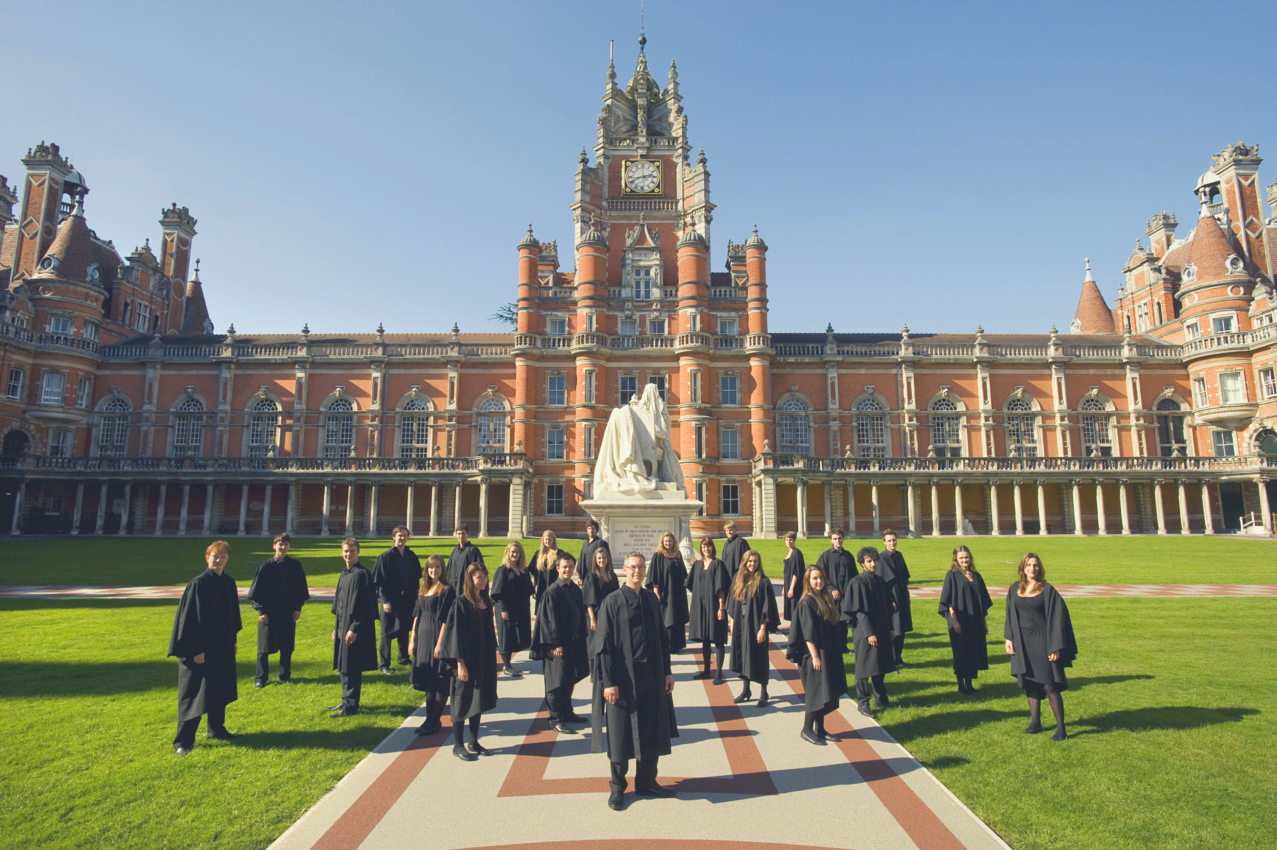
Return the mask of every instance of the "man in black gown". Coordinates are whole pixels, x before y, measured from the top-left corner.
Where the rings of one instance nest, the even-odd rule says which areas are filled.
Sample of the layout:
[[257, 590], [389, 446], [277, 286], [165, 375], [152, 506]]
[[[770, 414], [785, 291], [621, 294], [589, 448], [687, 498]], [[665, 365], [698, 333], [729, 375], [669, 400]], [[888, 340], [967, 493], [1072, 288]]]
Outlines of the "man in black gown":
[[235, 737], [225, 726], [225, 706], [237, 699], [235, 660], [238, 633], [242, 627], [236, 584], [224, 571], [230, 552], [230, 545], [224, 541], [216, 541], [206, 549], [207, 570], [191, 580], [186, 587], [177, 610], [168, 656], [178, 657], [179, 723], [173, 744], [176, 756], [185, 756], [191, 751], [202, 715], [207, 714], [209, 723], [208, 738], [230, 740]]
[[360, 706], [362, 679], [363, 672], [377, 668], [377, 651], [374, 634], [377, 617], [376, 591], [370, 574], [359, 562], [359, 541], [348, 537], [342, 544], [342, 556], [345, 568], [337, 584], [332, 611], [335, 616], [335, 626], [332, 636], [334, 646], [333, 669], [339, 671], [342, 687], [342, 702], [327, 709], [334, 712], [330, 717], [342, 717], [357, 714]]
[[875, 717], [870, 705], [871, 685], [876, 708], [883, 709], [890, 705], [885, 684], [885, 674], [894, 672], [894, 651], [892, 645], [892, 603], [890, 589], [877, 573], [877, 551], [870, 547], [865, 547], [857, 554], [864, 571], [854, 577], [848, 584], [841, 610], [851, 626], [855, 651], [855, 671], [856, 693], [859, 713], [868, 717]]
[[622, 808], [629, 758], [637, 758], [635, 792], [638, 796], [675, 797], [675, 792], [657, 784], [658, 757], [671, 752], [671, 739], [678, 735], [671, 696], [674, 686], [667, 640], [658, 599], [642, 586], [646, 573], [645, 556], [635, 551], [625, 556], [623, 568], [625, 581], [619, 591], [609, 594], [599, 608], [597, 629], [603, 633], [594, 659], [593, 678], [594, 689], [592, 750], [600, 753], [604, 748], [602, 730], [606, 719], [606, 746], [611, 766], [609, 807], [618, 811]]
[[468, 541], [468, 528], [461, 524], [454, 533], [457, 543], [449, 556], [447, 571], [449, 583], [460, 595], [466, 568], [473, 563], [484, 564], [484, 559], [478, 547]]
[[265, 687], [269, 678], [269, 655], [279, 652], [279, 682], [288, 682], [291, 677], [291, 658], [295, 648], [296, 622], [300, 618], [302, 606], [310, 597], [305, 573], [301, 564], [289, 555], [292, 540], [286, 532], [274, 537], [273, 545], [275, 556], [263, 562], [258, 568], [247, 595], [248, 600], [257, 613], [257, 661], [255, 675], [255, 688]]
[[408, 656], [407, 647], [422, 569], [418, 557], [406, 544], [410, 534], [405, 526], [399, 525], [391, 533], [395, 544], [377, 557], [372, 572], [373, 581], [378, 593], [381, 634], [379, 649], [380, 671], [385, 674], [391, 673], [391, 640], [398, 639], [398, 665], [411, 666], [411, 660]]
[[828, 578], [830, 592], [836, 602], [840, 603], [847, 584], [858, 572], [855, 558], [852, 553], [843, 547], [844, 535], [842, 529], [834, 529], [830, 536], [831, 548], [821, 554], [816, 563], [825, 573]]
[[723, 526], [726, 537], [722, 550], [721, 559], [727, 567], [730, 578], [734, 581], [741, 559], [745, 552], [749, 550], [749, 544], [745, 537], [737, 534], [736, 525], [733, 521], [728, 521]]
[[606, 540], [599, 536], [600, 527], [596, 520], [590, 519], [587, 524], [587, 541], [583, 546], [576, 567], [576, 573], [580, 582], [584, 582], [586, 574], [594, 568], [594, 551], [600, 548], [610, 551], [610, 547]]
[[883, 534], [884, 549], [880, 554], [878, 564], [878, 573], [891, 589], [893, 602], [893, 630], [895, 634], [893, 645], [896, 666], [905, 664], [902, 656], [905, 633], [912, 631], [911, 599], [909, 593], [910, 574], [902, 552], [897, 549], [897, 536], [893, 530], [887, 529]]
[[585, 633], [585, 614], [582, 590], [572, 579], [576, 561], [570, 553], [560, 551], [557, 563], [559, 580], [553, 583], [542, 596], [537, 608], [537, 617], [532, 636], [532, 657], [543, 660], [545, 696], [551, 728], [561, 733], [574, 732], [565, 725], [576, 717], [570, 704], [573, 687], [588, 674]]

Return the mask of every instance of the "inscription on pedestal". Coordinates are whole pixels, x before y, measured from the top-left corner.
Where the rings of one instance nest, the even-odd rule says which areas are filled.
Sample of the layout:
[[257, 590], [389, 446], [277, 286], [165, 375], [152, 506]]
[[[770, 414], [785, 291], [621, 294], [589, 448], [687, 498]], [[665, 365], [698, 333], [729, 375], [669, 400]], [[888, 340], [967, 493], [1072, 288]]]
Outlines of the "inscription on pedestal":
[[611, 538], [608, 542], [614, 558], [615, 566], [619, 567], [625, 555], [632, 551], [637, 551], [643, 554], [646, 559], [650, 559], [652, 553], [656, 551], [660, 536], [666, 531], [671, 531], [678, 535], [677, 520], [673, 518], [655, 520], [646, 518], [640, 519], [628, 518], [623, 522], [616, 523], [617, 527], [611, 530]]

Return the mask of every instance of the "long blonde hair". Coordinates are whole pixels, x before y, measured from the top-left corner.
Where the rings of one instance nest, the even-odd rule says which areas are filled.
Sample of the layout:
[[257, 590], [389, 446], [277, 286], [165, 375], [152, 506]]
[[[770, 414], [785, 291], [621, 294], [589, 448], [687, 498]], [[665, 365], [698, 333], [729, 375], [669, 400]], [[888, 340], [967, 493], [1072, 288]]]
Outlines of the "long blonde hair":
[[[558, 548], [557, 545], [557, 536], [552, 530], [548, 530], [543, 533], [538, 551], [536, 557], [536, 564], [538, 568], [543, 570], [548, 569], [552, 571], [556, 569]], [[551, 541], [548, 549], [545, 540], [547, 535]]]
[[[503, 554], [501, 564], [513, 568], [519, 572], [525, 571], [527, 566], [525, 552], [521, 543], [516, 540], [508, 544]], [[512, 550], [517, 551], [517, 558], [512, 562], [510, 555]]]
[[[658, 540], [658, 546], [655, 554], [660, 554], [668, 558], [680, 557], [680, 553], [678, 545], [678, 537], [668, 530], [661, 534]], [[666, 537], [670, 537], [673, 541], [673, 545], [668, 551], [663, 544]]]
[[[743, 553], [733, 585], [732, 592], [733, 598], [739, 602], [753, 597], [758, 590], [763, 578], [761, 554], [757, 551], [751, 549]], [[751, 570], [746, 568], [752, 559], [757, 561], [757, 568]]]
[[[822, 618], [831, 623], [836, 623], [839, 618], [837, 609], [828, 585], [828, 578], [823, 569], [814, 565], [807, 568], [803, 578], [803, 592], [799, 602], [809, 596], [813, 597]], [[810, 579], [813, 573], [819, 573], [824, 581], [824, 585], [819, 592], [811, 588]]]

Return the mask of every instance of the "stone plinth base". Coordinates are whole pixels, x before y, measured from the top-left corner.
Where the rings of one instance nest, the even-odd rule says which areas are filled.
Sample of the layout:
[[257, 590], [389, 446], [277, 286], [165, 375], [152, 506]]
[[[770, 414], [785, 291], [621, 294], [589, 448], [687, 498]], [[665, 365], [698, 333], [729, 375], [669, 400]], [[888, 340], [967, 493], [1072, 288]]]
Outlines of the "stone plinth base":
[[600, 498], [583, 501], [581, 506], [601, 525], [600, 534], [608, 542], [613, 558], [613, 567], [620, 568], [625, 555], [632, 551], [639, 551], [649, 560], [658, 547], [661, 535], [668, 530], [675, 535], [686, 562], [689, 566], [695, 558], [690, 533], [690, 518], [703, 508], [703, 502], [687, 499], [682, 491], [668, 492], [657, 490], [648, 498], [618, 494], [605, 494]]

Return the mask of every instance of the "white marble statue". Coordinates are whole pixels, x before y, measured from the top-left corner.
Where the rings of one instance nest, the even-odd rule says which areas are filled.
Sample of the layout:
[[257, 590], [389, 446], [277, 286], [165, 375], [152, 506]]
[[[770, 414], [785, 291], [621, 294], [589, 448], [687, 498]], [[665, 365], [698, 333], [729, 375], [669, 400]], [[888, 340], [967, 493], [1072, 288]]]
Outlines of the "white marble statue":
[[648, 383], [641, 397], [634, 396], [628, 404], [615, 409], [611, 413], [595, 468], [593, 492], [596, 500], [608, 493], [642, 496], [654, 495], [653, 490], [677, 491], [680, 498], [687, 498], [678, 458], [670, 441], [671, 423], [666, 405], [655, 385]]

